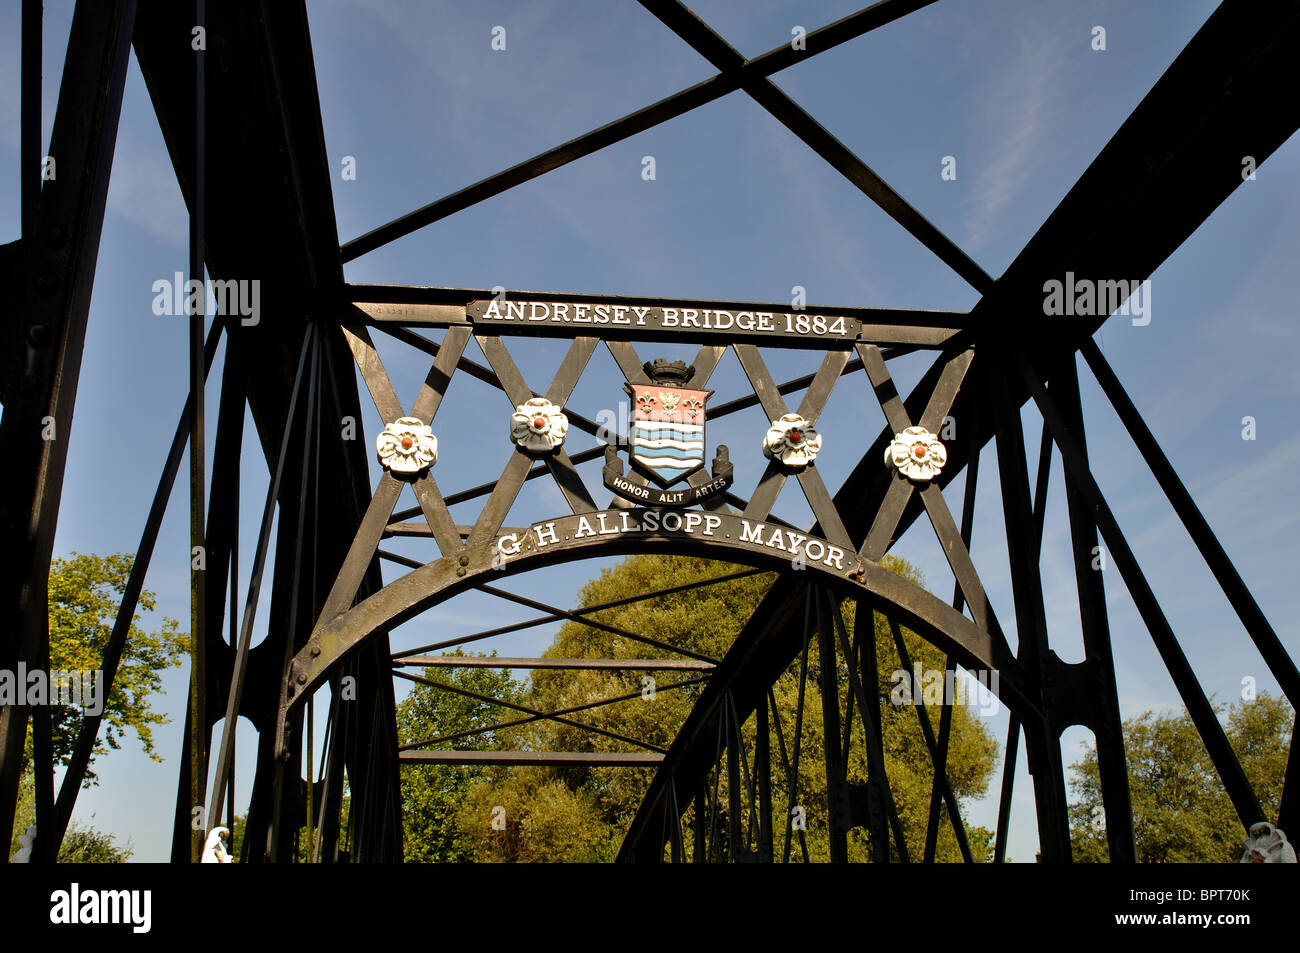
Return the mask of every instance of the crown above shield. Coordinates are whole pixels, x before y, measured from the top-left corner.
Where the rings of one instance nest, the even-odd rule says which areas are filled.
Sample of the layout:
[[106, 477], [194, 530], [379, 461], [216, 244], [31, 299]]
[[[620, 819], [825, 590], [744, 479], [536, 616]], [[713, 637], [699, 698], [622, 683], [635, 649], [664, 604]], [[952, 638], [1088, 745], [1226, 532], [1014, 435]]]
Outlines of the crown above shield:
[[695, 366], [687, 365], [681, 360], [669, 361], [661, 358], [643, 364], [643, 368], [650, 379], [657, 384], [679, 386], [687, 383], [695, 376]]

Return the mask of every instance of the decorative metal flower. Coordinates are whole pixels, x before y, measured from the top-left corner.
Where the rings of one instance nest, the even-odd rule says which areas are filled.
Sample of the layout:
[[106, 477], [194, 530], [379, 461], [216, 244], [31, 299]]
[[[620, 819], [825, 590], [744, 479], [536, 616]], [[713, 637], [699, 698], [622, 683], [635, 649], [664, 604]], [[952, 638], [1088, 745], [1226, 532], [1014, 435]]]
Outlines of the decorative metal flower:
[[812, 462], [822, 447], [822, 436], [801, 415], [790, 413], [773, 422], [764, 439], [763, 452], [768, 458], [777, 460], [785, 466], [793, 468], [804, 467]]
[[402, 417], [394, 422], [387, 424], [384, 431], [378, 435], [376, 442], [377, 454], [382, 465], [391, 472], [403, 474], [419, 474], [437, 461], [437, 440], [430, 427], [415, 417]]
[[563, 445], [569, 425], [568, 420], [559, 407], [543, 397], [535, 397], [518, 406], [511, 419], [511, 438], [514, 443], [526, 451], [533, 453], [547, 453]]
[[895, 436], [894, 440], [885, 452], [885, 461], [893, 464], [909, 478], [924, 481], [930, 480], [938, 474], [946, 463], [946, 450], [936, 435], [920, 427], [910, 427]]

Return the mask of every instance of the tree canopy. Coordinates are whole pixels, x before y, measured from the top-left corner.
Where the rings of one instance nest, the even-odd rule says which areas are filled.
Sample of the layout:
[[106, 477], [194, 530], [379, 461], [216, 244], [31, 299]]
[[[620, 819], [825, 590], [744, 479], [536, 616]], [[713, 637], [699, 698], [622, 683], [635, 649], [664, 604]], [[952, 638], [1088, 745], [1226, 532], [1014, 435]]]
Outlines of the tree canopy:
[[[1123, 722], [1126, 749], [1138, 861], [1148, 863], [1203, 862], [1235, 862], [1240, 859], [1245, 831], [1190, 717], [1185, 710], [1179, 715], [1149, 712]], [[1252, 701], [1239, 700], [1230, 706], [1216, 705], [1227, 735], [1267, 817], [1277, 818], [1295, 714], [1285, 700], [1261, 693]], [[1106, 862], [1108, 853], [1095, 744], [1071, 769], [1074, 801], [1070, 808], [1072, 851], [1075, 861]]]
[[[611, 861], [654, 773], [650, 768], [403, 768], [408, 860]], [[667, 748], [705, 686], [694, 672], [648, 674], [637, 671], [535, 671], [527, 683], [512, 682], [507, 673], [485, 669], [439, 670], [439, 680], [548, 711], [579, 708], [611, 697], [624, 700], [575, 712], [570, 717], [602, 730]], [[723, 657], [775, 577], [768, 572], [598, 611], [591, 619], [713, 658]], [[874, 625], [887, 773], [911, 855], [923, 852], [934, 771], [913, 705], [889, 705], [899, 658], [887, 623], [878, 615]], [[603, 571], [583, 588], [578, 601], [583, 608], [736, 571], [740, 568], [696, 557], [637, 555]], [[820, 763], [823, 739], [817, 639], [810, 646], [800, 746], [804, 754], [795, 803], [803, 808], [808, 823], [804, 836], [810, 861], [828, 859], [826, 778]], [[399, 733], [403, 743], [463, 732], [521, 716], [438, 689], [418, 685], [398, 709]], [[984, 795], [998, 760], [994, 735], [973, 710], [954, 706], [948, 772], [959, 803]], [[618, 739], [547, 720], [533, 720], [507, 729], [459, 738], [452, 746], [575, 751], [644, 751]], [[569, 658], [662, 658], [661, 649], [581, 623], [569, 622], [560, 629], [546, 656]], [[789, 794], [776, 750], [792, 745], [801, 669], [798, 659], [773, 687], [782, 733], [770, 724], [776, 835], [780, 844]], [[928, 669], [943, 669], [943, 655], [905, 628], [902, 634], [911, 659]], [[849, 782], [862, 784], [868, 776], [860, 720], [849, 755]], [[959, 860], [956, 842], [945, 814], [936, 850], [938, 860]], [[967, 827], [973, 853], [981, 861], [991, 853], [991, 831]], [[856, 828], [850, 832], [850, 858], [867, 860], [871, 853], [868, 833]], [[848, 705], [849, 680], [843, 659], [838, 659], [841, 710]], [[919, 573], [902, 560], [888, 560], [890, 568], [919, 582]], [[752, 715], [742, 730], [751, 747], [756, 727]], [[846, 627], [853, 632], [853, 604], [844, 604]], [[929, 710], [937, 727], [938, 705]]]
[[[50, 657], [50, 670], [85, 672], [99, 671], [134, 558], [127, 553], [103, 556], [73, 553], [67, 558], [56, 558], [52, 561], [48, 585]], [[153, 747], [153, 727], [169, 722], [169, 716], [153, 710], [152, 699], [161, 687], [161, 673], [169, 667], [179, 667], [189, 651], [188, 634], [180, 631], [178, 621], [164, 616], [159, 631], [145, 631], [137, 615], [133, 620], [114, 682], [107, 694], [98, 739], [90, 761], [112, 749], [119, 749], [126, 732], [133, 729], [145, 753], [157, 762], [162, 760]], [[51, 705], [52, 746], [57, 764], [68, 765], [82, 721], [82, 711], [69, 706]], [[156, 609], [156, 594], [147, 590], [140, 593], [139, 606], [147, 612]], [[85, 782], [87, 786], [96, 782], [94, 771], [88, 767]], [[26, 754], [27, 764], [31, 765], [31, 737], [29, 728]]]
[[[114, 835], [97, 829], [73, 818], [66, 832], [56, 859], [58, 863], [126, 863], [134, 853], [130, 840], [124, 845], [118, 845]], [[21, 778], [10, 850], [10, 859], [22, 848], [18, 837], [35, 824], [35, 805], [33, 775], [30, 771]]]
[[[442, 766], [433, 769], [404, 767], [401, 774], [405, 855], [407, 862], [447, 862], [472, 859], [461, 844], [456, 817], [478, 772], [469, 766]], [[509, 710], [454, 692], [419, 683], [397, 707], [399, 744], [403, 745], [455, 735], [462, 736], [439, 747], [455, 750], [488, 750], [498, 745], [496, 732], [464, 733], [486, 728], [509, 715]], [[521, 700], [525, 688], [512, 678], [509, 671], [480, 668], [436, 670], [436, 680], [482, 695], [510, 702]]]
[[[52, 559], [48, 585], [50, 672], [100, 673], [99, 692], [106, 690], [102, 675], [103, 657], [134, 560], [130, 554], [101, 555], [72, 553], [66, 558]], [[153, 743], [153, 727], [168, 722], [170, 717], [154, 710], [151, 697], [161, 688], [161, 673], [169, 667], [180, 666], [188, 654], [188, 638], [175, 619], [164, 617], [160, 631], [145, 631], [137, 614], [133, 619], [113, 686], [106, 693], [99, 733], [84, 779], [85, 786], [95, 785], [94, 758], [120, 746], [127, 731], [133, 729], [146, 755], [161, 762]], [[72, 819], [58, 854], [58, 862], [125, 862], [133, 852], [130, 845], [116, 845], [114, 836]], [[50, 712], [52, 750], [56, 763], [66, 766], [71, 759], [84, 715], [77, 707], [51, 703]], [[24, 752], [24, 767], [14, 828], [16, 836], [35, 823], [33, 759], [33, 739], [29, 722]], [[137, 603], [145, 612], [156, 609], [156, 594], [143, 590]], [[11, 854], [19, 848], [17, 836], [12, 841]], [[92, 701], [82, 695], [83, 704]]]

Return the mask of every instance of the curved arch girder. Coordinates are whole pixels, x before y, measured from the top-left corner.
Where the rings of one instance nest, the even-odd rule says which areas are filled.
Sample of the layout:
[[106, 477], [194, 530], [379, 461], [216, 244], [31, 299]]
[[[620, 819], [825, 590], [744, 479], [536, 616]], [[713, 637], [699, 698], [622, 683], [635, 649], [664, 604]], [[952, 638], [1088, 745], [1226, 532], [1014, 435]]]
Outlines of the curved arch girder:
[[277, 738], [283, 739], [287, 721], [294, 708], [324, 683], [330, 670], [373, 638], [445, 600], [484, 582], [568, 560], [652, 551], [668, 554], [708, 556], [748, 565], [787, 570], [798, 556], [812, 579], [846, 595], [869, 594], [894, 608], [903, 622], [968, 667], [997, 670], [1008, 707], [1020, 708], [1029, 704], [1020, 689], [1019, 666], [1003, 638], [984, 629], [923, 588], [869, 560], [825, 540], [776, 525], [731, 514], [656, 509], [611, 509], [535, 522], [525, 530], [499, 535], [491, 542], [424, 564], [331, 620], [323, 620], [287, 669], [280, 703]]

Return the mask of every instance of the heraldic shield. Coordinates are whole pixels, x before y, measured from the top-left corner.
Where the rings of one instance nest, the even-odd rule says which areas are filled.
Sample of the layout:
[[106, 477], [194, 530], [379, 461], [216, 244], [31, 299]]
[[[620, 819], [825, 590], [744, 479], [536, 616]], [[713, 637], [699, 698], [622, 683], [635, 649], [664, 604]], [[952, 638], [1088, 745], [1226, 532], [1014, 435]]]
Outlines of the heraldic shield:
[[627, 384], [633, 400], [633, 417], [630, 435], [631, 458], [635, 465], [661, 486], [666, 487], [686, 478], [705, 465], [705, 402], [714, 391], [659, 384]]

